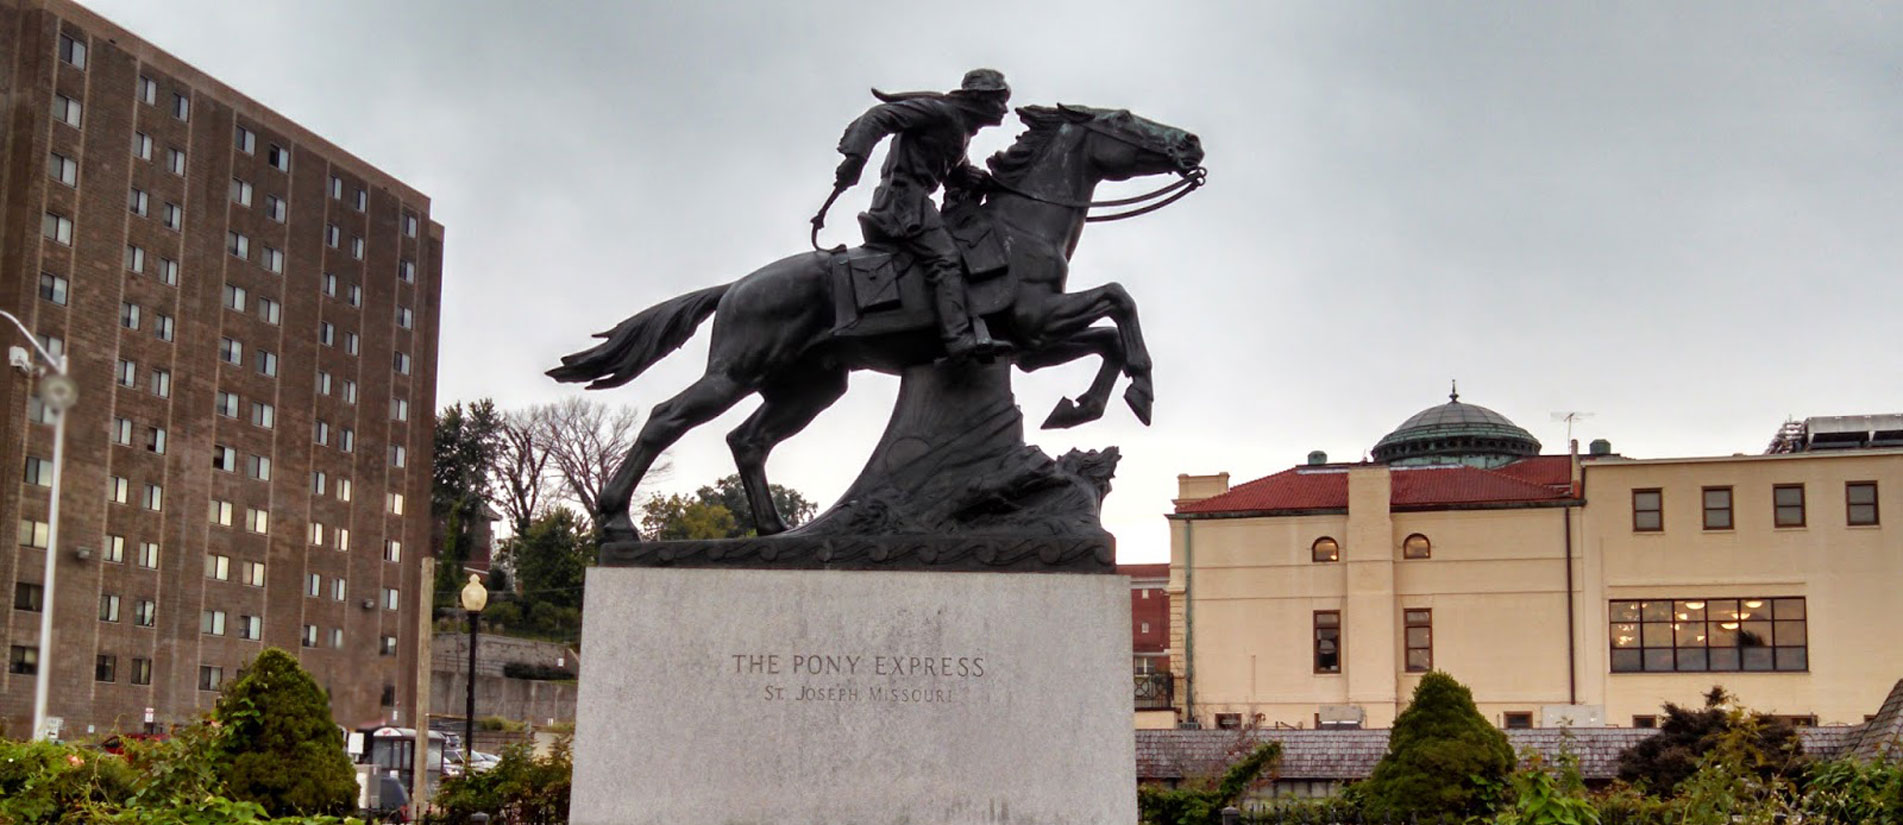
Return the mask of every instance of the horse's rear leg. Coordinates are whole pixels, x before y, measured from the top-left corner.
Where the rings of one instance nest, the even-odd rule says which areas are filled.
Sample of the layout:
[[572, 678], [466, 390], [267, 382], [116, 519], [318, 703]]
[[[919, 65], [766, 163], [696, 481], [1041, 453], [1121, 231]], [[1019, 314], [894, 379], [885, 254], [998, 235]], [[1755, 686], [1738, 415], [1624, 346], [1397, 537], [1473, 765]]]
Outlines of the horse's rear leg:
[[758, 535], [770, 535], [786, 531], [787, 527], [774, 504], [764, 468], [767, 457], [776, 445], [801, 431], [821, 412], [837, 401], [846, 391], [849, 371], [840, 369], [831, 371], [801, 372], [794, 378], [761, 389], [762, 405], [728, 437], [747, 496]]
[[604, 541], [639, 540], [629, 509], [634, 489], [660, 455], [688, 431], [718, 416], [752, 390], [724, 373], [708, 373], [680, 393], [655, 407], [636, 441], [601, 492], [596, 504], [597, 519]]
[[1098, 371], [1089, 388], [1075, 399], [1062, 398], [1042, 425], [1042, 429], [1068, 428], [1099, 419], [1102, 415], [1124, 363], [1119, 333], [1113, 328], [1091, 327], [1046, 347], [1021, 354], [1017, 360], [1017, 366], [1027, 373], [1094, 355], [1102, 358]]

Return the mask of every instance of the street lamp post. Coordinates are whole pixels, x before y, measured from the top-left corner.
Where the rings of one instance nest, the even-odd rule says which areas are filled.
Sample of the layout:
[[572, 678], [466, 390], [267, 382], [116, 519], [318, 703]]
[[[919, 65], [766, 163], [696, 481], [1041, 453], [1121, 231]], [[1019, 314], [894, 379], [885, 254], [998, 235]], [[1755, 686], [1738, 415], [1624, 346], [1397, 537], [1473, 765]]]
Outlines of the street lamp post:
[[478, 574], [470, 573], [467, 584], [460, 591], [460, 603], [467, 613], [469, 622], [469, 665], [467, 677], [466, 713], [464, 743], [464, 775], [468, 776], [473, 770], [473, 736], [475, 720], [475, 690], [478, 624], [479, 615], [486, 606], [488, 592]]
[[47, 723], [47, 707], [50, 684], [58, 541], [66, 424], [66, 413], [77, 399], [77, 386], [68, 373], [66, 354], [52, 355], [16, 316], [0, 309], [0, 315], [20, 330], [35, 353], [45, 362], [46, 368], [34, 368], [30, 357], [14, 359], [14, 364], [29, 376], [42, 374], [49, 367], [53, 374], [40, 379], [41, 403], [55, 413], [55, 424], [52, 475], [49, 488], [48, 529], [43, 572], [40, 626], [33, 717], [34, 738], [40, 740], [51, 739], [52, 732]]

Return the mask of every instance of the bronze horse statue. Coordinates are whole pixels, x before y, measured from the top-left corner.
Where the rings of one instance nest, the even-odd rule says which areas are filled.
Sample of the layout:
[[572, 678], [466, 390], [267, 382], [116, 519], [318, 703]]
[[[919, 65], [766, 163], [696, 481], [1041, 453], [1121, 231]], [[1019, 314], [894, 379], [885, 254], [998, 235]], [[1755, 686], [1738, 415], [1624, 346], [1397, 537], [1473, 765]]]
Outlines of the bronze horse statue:
[[[660, 454], [691, 429], [717, 417], [749, 394], [761, 395], [760, 407], [727, 437], [762, 536], [787, 529], [771, 502], [764, 464], [773, 447], [797, 433], [844, 394], [852, 370], [897, 371], [943, 357], [937, 331], [929, 325], [878, 335], [840, 335], [831, 252], [813, 251], [782, 258], [730, 283], [703, 289], [660, 303], [595, 336], [607, 341], [567, 357], [547, 374], [562, 382], [588, 382], [591, 390], [625, 385], [688, 340], [709, 315], [716, 316], [705, 374], [685, 390], [658, 405], [598, 500], [596, 516], [606, 542], [639, 540], [629, 510], [633, 490]], [[1131, 296], [1117, 283], [1067, 294], [1068, 261], [1083, 231], [1092, 194], [1098, 182], [1174, 172], [1200, 185], [1203, 151], [1196, 135], [1121, 111], [1060, 105], [1020, 107], [1016, 112], [1028, 128], [1011, 147], [988, 160], [995, 181], [982, 207], [1004, 234], [1016, 290], [1008, 305], [984, 317], [994, 335], [1009, 343], [1016, 367], [1028, 372], [1094, 355], [1103, 362], [1089, 389], [1076, 399], [1062, 399], [1043, 425], [1046, 429], [1072, 426], [1101, 418], [1119, 371], [1131, 381], [1123, 397], [1138, 419], [1148, 425], [1152, 406], [1151, 365]], [[1114, 326], [1091, 326], [1106, 317]]]

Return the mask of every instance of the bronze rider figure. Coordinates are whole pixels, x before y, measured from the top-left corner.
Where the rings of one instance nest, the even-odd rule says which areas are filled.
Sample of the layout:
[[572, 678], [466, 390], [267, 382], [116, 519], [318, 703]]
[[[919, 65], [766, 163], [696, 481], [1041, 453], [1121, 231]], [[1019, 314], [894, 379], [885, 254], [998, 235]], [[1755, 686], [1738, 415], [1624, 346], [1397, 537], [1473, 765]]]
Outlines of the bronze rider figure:
[[971, 164], [967, 157], [969, 141], [982, 127], [999, 125], [1007, 112], [1010, 90], [1001, 72], [980, 68], [966, 73], [959, 89], [948, 93], [920, 92], [893, 94], [872, 90], [880, 102], [847, 126], [837, 148], [845, 157], [836, 171], [836, 193], [857, 183], [871, 150], [888, 134], [893, 138], [870, 209], [858, 216], [866, 241], [892, 243], [916, 257], [932, 290], [940, 334], [949, 359], [986, 358], [998, 347], [974, 322], [968, 307], [967, 287], [959, 251], [931, 196], [941, 185], [974, 191], [988, 182], [989, 174]]

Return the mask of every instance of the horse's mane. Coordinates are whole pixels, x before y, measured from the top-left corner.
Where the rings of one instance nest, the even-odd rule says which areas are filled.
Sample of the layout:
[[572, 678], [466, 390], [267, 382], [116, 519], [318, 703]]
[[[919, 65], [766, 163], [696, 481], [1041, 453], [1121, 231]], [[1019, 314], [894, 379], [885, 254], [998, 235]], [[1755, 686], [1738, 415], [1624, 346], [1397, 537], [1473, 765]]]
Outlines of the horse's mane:
[[994, 154], [986, 162], [993, 176], [1007, 184], [1016, 184], [1049, 145], [1061, 126], [1070, 120], [1057, 108], [1038, 106], [1023, 106], [1015, 110], [1021, 121], [1028, 127], [1009, 148]]

